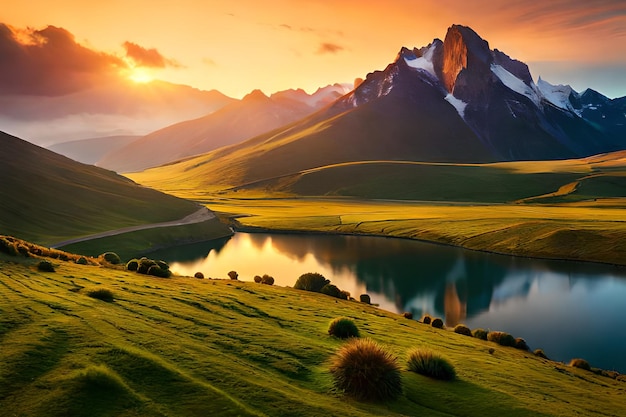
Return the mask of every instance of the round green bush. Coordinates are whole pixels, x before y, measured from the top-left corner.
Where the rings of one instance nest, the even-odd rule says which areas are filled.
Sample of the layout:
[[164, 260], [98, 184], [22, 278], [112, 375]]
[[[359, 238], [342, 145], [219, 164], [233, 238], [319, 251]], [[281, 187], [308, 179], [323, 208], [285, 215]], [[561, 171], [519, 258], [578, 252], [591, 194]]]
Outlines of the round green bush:
[[204, 279], [204, 274], [201, 272], [196, 272], [194, 275], [195, 278], [200, 279]]
[[338, 298], [345, 300], [349, 300], [350, 298], [350, 292], [343, 290], [341, 290]]
[[266, 274], [264, 274], [261, 278], [261, 283], [264, 284], [269, 285], [273, 285], [275, 281], [275, 280], [273, 277]]
[[160, 260], [158, 261], [156, 261], [156, 263], [160, 268], [165, 270], [169, 270], [169, 264], [164, 261]]
[[577, 359], [572, 359], [569, 364], [569, 366], [578, 368], [583, 369], [589, 371], [591, 371], [591, 367], [588, 361], [584, 360], [585, 359], [575, 358]]
[[369, 339], [352, 339], [337, 351], [332, 360], [330, 371], [333, 377], [335, 387], [358, 400], [363, 400], [379, 402], [390, 401], [401, 395], [402, 391], [401, 371], [396, 358], [377, 343]]
[[128, 261], [126, 265], [126, 269], [130, 271], [137, 271], [139, 266], [139, 262], [137, 259], [133, 259], [129, 261]]
[[432, 319], [431, 326], [437, 328], [442, 329], [444, 325], [443, 320], [439, 318]]
[[470, 328], [463, 324], [457, 324], [454, 329], [454, 332], [460, 334], [467, 336], [472, 336], [472, 332], [470, 329]]
[[318, 273], [305, 273], [299, 277], [294, 285], [294, 289], [297, 289], [314, 292], [320, 292], [322, 288], [331, 282], [322, 275]]
[[53, 265], [50, 261], [45, 260], [41, 260], [37, 265], [37, 269], [40, 271], [45, 272], [55, 272], [55, 269]]
[[171, 276], [171, 272], [167, 269], [163, 269], [161, 268], [157, 265], [153, 265], [148, 269], [147, 274], [153, 276], [154, 276], [162, 278], [168, 278]]
[[4, 238], [0, 238], [0, 252], [2, 252], [12, 256], [18, 256], [19, 254], [18, 250], [15, 243], [6, 238], [2, 237]]
[[542, 349], [537, 349], [532, 353], [536, 356], [545, 359], [549, 359], [545, 353]]
[[143, 257], [139, 260], [139, 266], [138, 264], [137, 272], [143, 274], [147, 274], [149, 269], [153, 266], [157, 266], [156, 262], [153, 260]]
[[112, 291], [108, 289], [102, 288], [99, 289], [91, 290], [86, 293], [89, 297], [107, 302], [113, 302], [114, 298]]
[[235, 271], [230, 271], [229, 270], [228, 275], [231, 280], [237, 280], [238, 278], [238, 273]]
[[116, 265], [121, 263], [121, 259], [120, 258], [116, 253], [112, 252], [106, 252], [101, 255], [104, 260], [109, 263], [112, 264]]
[[502, 346], [515, 347], [515, 338], [511, 335], [505, 332], [498, 331], [495, 331], [488, 333], [487, 338], [488, 341], [494, 342]]
[[320, 293], [327, 295], [332, 297], [339, 298], [341, 291], [338, 287], [333, 284], [326, 284], [320, 291]]
[[371, 297], [367, 294], [362, 294], [359, 296], [360, 302], [367, 304], [371, 304]]
[[254, 282], [257, 283], [261, 283], [262, 281], [262, 277], [258, 275], [254, 276]]
[[85, 265], [89, 264], [88, 263], [87, 259], [83, 256], [81, 256], [76, 260], [76, 264]]
[[516, 338], [514, 347], [517, 349], [525, 351], [529, 351], [530, 349], [526, 342], [523, 338]]
[[412, 312], [405, 312], [402, 314], [404, 318], [409, 319], [413, 319], [413, 315]]
[[408, 352], [408, 370], [426, 376], [437, 379], [450, 381], [456, 379], [456, 373], [453, 365], [448, 360], [429, 350], [417, 348], [414, 348]]
[[479, 329], [475, 329], [472, 331], [472, 335], [475, 339], [476, 338], [483, 340], [487, 340], [488, 334], [489, 333], [488, 331], [481, 328], [477, 328]]
[[432, 320], [432, 318], [427, 314], [422, 317], [421, 322], [424, 324], [430, 325]]
[[344, 317], [339, 317], [332, 320], [329, 325], [328, 332], [329, 335], [334, 336], [338, 338], [344, 339], [352, 337], [359, 337], [359, 333], [358, 329], [356, 325], [351, 319]]

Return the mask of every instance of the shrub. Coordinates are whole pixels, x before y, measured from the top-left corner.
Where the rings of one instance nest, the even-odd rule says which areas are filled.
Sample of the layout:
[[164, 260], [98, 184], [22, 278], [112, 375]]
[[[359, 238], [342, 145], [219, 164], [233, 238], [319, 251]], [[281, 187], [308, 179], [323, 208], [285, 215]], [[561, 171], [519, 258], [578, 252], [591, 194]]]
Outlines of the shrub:
[[0, 238], [0, 252], [2, 252], [12, 256], [17, 256], [20, 254], [19, 253], [15, 244], [15, 243], [6, 238], [2, 237], [4, 238]]
[[231, 280], [237, 280], [238, 278], [238, 273], [235, 271], [230, 271], [229, 270], [228, 275]]
[[337, 351], [332, 361], [330, 371], [333, 377], [335, 387], [359, 400], [367, 400], [380, 402], [395, 399], [402, 393], [402, 387], [400, 367], [397, 363], [397, 358], [375, 342], [370, 339], [352, 339]]
[[428, 325], [431, 324], [432, 318], [427, 314], [423, 316], [421, 322]]
[[515, 347], [515, 338], [511, 335], [505, 332], [495, 331], [488, 333], [487, 338], [488, 341], [494, 342], [502, 346]]
[[39, 271], [48, 272], [55, 272], [55, 269], [53, 265], [50, 261], [45, 260], [41, 260], [37, 265], [37, 267]]
[[341, 290], [338, 298], [346, 300], [349, 300], [350, 298], [350, 293], [348, 292], [349, 291]]
[[129, 261], [128, 261], [126, 265], [126, 269], [130, 271], [137, 271], [139, 266], [139, 262], [137, 259], [133, 259]]
[[344, 317], [339, 317], [334, 319], [333, 319], [329, 325], [328, 331], [329, 335], [334, 336], [338, 338], [344, 339], [352, 337], [359, 337], [359, 333], [358, 329], [356, 325], [351, 319]]
[[533, 352], [534, 354], [534, 355], [544, 359], [549, 359], [542, 349], [537, 349]]
[[158, 277], [163, 278], [169, 278], [171, 275], [171, 271], [168, 270], [170, 269], [163, 269], [161, 268], [157, 265], [153, 265], [148, 269], [147, 274], [149, 275]]
[[590, 363], [583, 359], [577, 358], [576, 359], [572, 359], [569, 364], [569, 366], [578, 368], [583, 369], [591, 372], [591, 368]]
[[194, 277], [200, 279], [204, 279], [204, 274], [201, 272], [196, 272], [194, 275]]
[[519, 349], [525, 351], [529, 351], [530, 349], [526, 342], [523, 338], [516, 338], [514, 347], [517, 349]]
[[169, 270], [169, 264], [164, 261], [160, 260], [158, 261], [156, 261], [157, 266], [164, 270]]
[[321, 293], [332, 297], [339, 298], [340, 293], [340, 289], [336, 286], [332, 284], [326, 284], [320, 291]]
[[116, 265], [121, 263], [121, 259], [120, 258], [116, 253], [112, 252], [106, 252], [101, 255], [104, 260], [109, 263], [112, 264]]
[[443, 320], [439, 318], [432, 319], [431, 326], [437, 328], [442, 329], [444, 325]]
[[99, 289], [91, 290], [87, 292], [87, 295], [92, 298], [101, 300], [107, 302], [113, 302], [114, 298], [113, 293], [109, 289], [101, 288]]
[[29, 257], [29, 249], [26, 245], [22, 244], [18, 244], [17, 247], [17, 249], [18, 253], [26, 257]]
[[410, 312], [404, 312], [403, 315], [403, 317], [409, 319], [413, 319], [413, 314]]
[[408, 370], [422, 375], [441, 380], [454, 380], [456, 377], [456, 373], [453, 365], [448, 360], [429, 350], [416, 348], [409, 351], [408, 356]]
[[474, 329], [472, 332], [472, 336], [475, 338], [483, 340], [487, 340], [489, 332], [488, 331], [481, 328], [477, 328], [479, 329]]
[[258, 275], [254, 276], [254, 282], [257, 283], [261, 283], [262, 281], [262, 277]]
[[77, 264], [83, 265], [87, 265], [88, 263], [87, 259], [83, 256], [80, 256], [76, 261]]
[[472, 336], [472, 332], [470, 329], [470, 328], [463, 324], [459, 324], [455, 326], [454, 331], [456, 333], [467, 336]]
[[264, 274], [262, 278], [261, 276], [261, 283], [264, 284], [269, 285], [273, 285], [275, 281], [273, 277], [266, 274]]
[[368, 304], [371, 304], [371, 297], [367, 294], [362, 294], [359, 296], [360, 302]]
[[294, 285], [294, 288], [302, 290], [316, 292], [320, 292], [322, 288], [331, 282], [322, 275], [318, 273], [305, 273], [299, 277]]
[[147, 274], [149, 269], [153, 266], [156, 266], [156, 262], [153, 260], [143, 257], [139, 260], [139, 263], [137, 271], [138, 273]]

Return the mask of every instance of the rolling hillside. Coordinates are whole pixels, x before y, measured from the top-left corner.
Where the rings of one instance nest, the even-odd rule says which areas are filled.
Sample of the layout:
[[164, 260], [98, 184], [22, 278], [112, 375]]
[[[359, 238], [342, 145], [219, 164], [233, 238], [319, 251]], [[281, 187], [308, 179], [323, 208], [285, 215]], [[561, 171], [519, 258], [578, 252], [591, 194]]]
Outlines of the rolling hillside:
[[[57, 272], [41, 272], [35, 267], [36, 259], [11, 257], [0, 253], [0, 338], [3, 348], [0, 353], [0, 406], [3, 415], [90, 416], [177, 416], [200, 415], [223, 416], [374, 416], [428, 415], [433, 416], [620, 416], [626, 413], [623, 381], [541, 358], [527, 352], [428, 326], [356, 301], [348, 301], [299, 290], [238, 281], [174, 277], [168, 280], [125, 271], [52, 260]], [[332, 355], [345, 343], [327, 334], [329, 321], [341, 315], [354, 320], [363, 337], [373, 338], [399, 359], [403, 392], [398, 400], [382, 404], [355, 401], [334, 388], [328, 368]], [[457, 379], [451, 382], [438, 381], [406, 370], [406, 351], [413, 347], [430, 348], [448, 359], [456, 369]], [[93, 290], [110, 290], [112, 303], [88, 296]]]
[[198, 210], [197, 204], [137, 185], [126, 178], [104, 169], [82, 164], [7, 134], [0, 132], [1, 147], [0, 159], [0, 232], [32, 240], [45, 245], [75, 237], [136, 225], [178, 220]]

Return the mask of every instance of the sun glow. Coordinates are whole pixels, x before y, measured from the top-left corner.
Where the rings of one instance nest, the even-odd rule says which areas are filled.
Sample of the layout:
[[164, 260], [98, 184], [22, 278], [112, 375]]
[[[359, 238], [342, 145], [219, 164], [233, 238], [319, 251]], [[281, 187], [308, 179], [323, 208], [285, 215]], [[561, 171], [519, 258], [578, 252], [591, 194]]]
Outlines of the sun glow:
[[135, 67], [130, 70], [128, 78], [132, 81], [136, 83], [147, 83], [152, 82], [154, 78], [149, 69], [141, 67]]

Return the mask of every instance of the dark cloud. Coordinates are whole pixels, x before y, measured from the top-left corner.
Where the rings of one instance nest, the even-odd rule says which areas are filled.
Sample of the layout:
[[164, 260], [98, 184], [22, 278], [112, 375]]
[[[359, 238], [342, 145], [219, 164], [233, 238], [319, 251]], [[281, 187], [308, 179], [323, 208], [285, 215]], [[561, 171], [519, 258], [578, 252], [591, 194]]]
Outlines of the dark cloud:
[[103, 82], [109, 77], [117, 75], [120, 69], [127, 65], [117, 57], [88, 49], [75, 42], [74, 36], [65, 29], [49, 26], [41, 30], [30, 29], [18, 31], [0, 22], [0, 94], [18, 94], [51, 96], [68, 94], [83, 90]]
[[157, 68], [164, 68], [167, 66], [176, 67], [180, 67], [180, 64], [173, 60], [165, 58], [160, 52], [154, 48], [147, 49], [133, 42], [126, 41], [123, 45], [126, 51], [126, 57], [129, 58], [138, 66]]
[[326, 54], [328, 53], [335, 54], [344, 50], [345, 49], [343, 46], [328, 42], [325, 42], [320, 44], [318, 50], [317, 49], [317, 54]]

